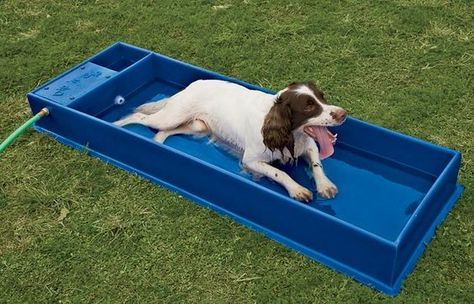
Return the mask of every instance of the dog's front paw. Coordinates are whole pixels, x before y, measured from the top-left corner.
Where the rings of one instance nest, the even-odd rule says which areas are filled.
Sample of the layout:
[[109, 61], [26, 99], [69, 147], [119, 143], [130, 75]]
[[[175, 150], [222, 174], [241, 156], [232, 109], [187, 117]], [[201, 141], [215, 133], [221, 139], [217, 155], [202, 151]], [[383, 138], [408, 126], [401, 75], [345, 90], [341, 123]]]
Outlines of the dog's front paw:
[[338, 192], [338, 188], [328, 179], [326, 178], [316, 184], [318, 193], [321, 197], [329, 199], [334, 198]]
[[293, 198], [297, 200], [305, 202], [309, 202], [313, 200], [313, 195], [311, 191], [297, 184], [289, 190], [289, 195]]

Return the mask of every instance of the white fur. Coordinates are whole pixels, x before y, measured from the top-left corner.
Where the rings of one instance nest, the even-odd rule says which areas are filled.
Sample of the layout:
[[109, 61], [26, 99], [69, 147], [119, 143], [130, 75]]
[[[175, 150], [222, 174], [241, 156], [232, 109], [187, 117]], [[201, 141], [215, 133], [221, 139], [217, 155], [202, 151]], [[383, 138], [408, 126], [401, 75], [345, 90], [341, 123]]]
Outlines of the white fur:
[[[116, 126], [122, 126], [132, 123], [142, 124], [160, 130], [155, 137], [157, 141], [163, 143], [167, 137], [176, 134], [211, 134], [230, 145], [243, 151], [242, 162], [245, 168], [255, 173], [264, 175], [285, 187], [291, 197], [304, 201], [312, 201], [312, 192], [297, 183], [284, 172], [270, 165], [271, 161], [278, 160], [284, 163], [291, 159], [291, 154], [286, 148], [283, 154], [278, 151], [271, 152], [263, 143], [262, 128], [265, 117], [275, 102], [276, 96], [255, 90], [251, 90], [236, 84], [219, 80], [199, 80], [192, 83], [185, 89], [165, 100], [146, 104], [136, 109], [136, 113], [116, 122]], [[308, 94], [314, 97], [323, 108], [323, 112], [317, 117], [309, 119], [307, 123], [294, 131], [296, 157], [303, 155], [312, 167], [318, 193], [327, 198], [332, 198], [337, 193], [337, 189], [324, 173], [320, 162], [318, 148], [315, 142], [302, 131], [305, 125], [319, 125], [326, 126], [339, 124], [330, 116], [332, 111], [342, 110], [341, 108], [324, 104], [316, 98], [310, 89], [305, 86], [301, 86], [296, 89], [301, 94]], [[282, 94], [287, 88], [277, 94]]]

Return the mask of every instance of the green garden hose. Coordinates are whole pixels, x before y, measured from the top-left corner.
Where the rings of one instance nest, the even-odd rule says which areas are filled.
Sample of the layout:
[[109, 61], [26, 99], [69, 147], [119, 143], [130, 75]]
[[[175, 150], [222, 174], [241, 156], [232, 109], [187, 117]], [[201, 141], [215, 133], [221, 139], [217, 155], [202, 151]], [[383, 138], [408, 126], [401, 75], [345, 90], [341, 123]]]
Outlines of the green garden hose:
[[43, 109], [30, 119], [17, 129], [4, 141], [0, 144], [0, 154], [18, 137], [21, 135], [30, 127], [36, 122], [49, 114], [49, 110], [47, 108], [43, 108]]

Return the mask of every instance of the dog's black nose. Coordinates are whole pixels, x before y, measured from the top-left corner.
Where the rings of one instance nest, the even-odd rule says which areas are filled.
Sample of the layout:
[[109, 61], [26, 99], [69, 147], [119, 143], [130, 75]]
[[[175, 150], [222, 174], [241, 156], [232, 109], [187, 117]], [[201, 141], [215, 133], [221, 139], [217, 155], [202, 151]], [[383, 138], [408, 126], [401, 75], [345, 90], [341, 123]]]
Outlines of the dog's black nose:
[[347, 112], [343, 109], [339, 109], [335, 111], [330, 113], [330, 114], [333, 118], [335, 120], [338, 122], [341, 122], [345, 120], [347, 116]]

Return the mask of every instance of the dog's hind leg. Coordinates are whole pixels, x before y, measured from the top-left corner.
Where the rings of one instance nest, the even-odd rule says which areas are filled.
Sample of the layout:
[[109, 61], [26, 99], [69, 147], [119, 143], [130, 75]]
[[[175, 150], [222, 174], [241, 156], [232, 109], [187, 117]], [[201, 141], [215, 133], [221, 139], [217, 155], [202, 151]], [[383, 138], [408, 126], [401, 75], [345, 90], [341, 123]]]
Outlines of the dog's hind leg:
[[148, 115], [143, 113], [137, 112], [133, 113], [126, 117], [115, 122], [114, 124], [121, 127], [130, 124], [139, 124], [143, 125], [159, 130], [171, 130], [177, 128], [187, 122], [191, 120], [190, 114], [189, 114], [180, 107], [173, 104], [169, 104], [161, 108], [158, 112]]
[[193, 135], [204, 135], [209, 133], [210, 131], [207, 125], [203, 120], [195, 119], [180, 126], [174, 129], [160, 131], [155, 135], [154, 139], [158, 142], [163, 143], [167, 137], [174, 135], [180, 134]]
[[168, 99], [143, 105], [135, 110], [136, 112], [122, 119], [115, 122], [115, 125], [120, 126], [131, 124], [141, 124], [161, 131], [168, 130], [174, 130], [193, 120], [196, 114], [194, 103], [190, 100], [185, 98], [183, 99], [184, 90]]
[[114, 122], [114, 125], [121, 127], [126, 125], [133, 124], [142, 124], [146, 125], [145, 120], [149, 116], [141, 113], [133, 113], [133, 114], [126, 116], [126, 117]]
[[171, 118], [167, 117], [160, 117], [163, 115], [156, 115], [160, 113], [159, 112], [152, 115], [148, 115], [141, 113], [134, 113], [113, 123], [120, 127], [131, 124], [138, 124], [153, 128], [159, 130], [168, 130], [173, 129], [177, 127], [182, 124], [184, 120], [179, 120], [179, 118], [175, 120]]
[[169, 98], [167, 98], [162, 100], [146, 103], [140, 106], [135, 109], [135, 112], [137, 112], [149, 115], [153, 114], [159, 111], [165, 107], [167, 103]]

